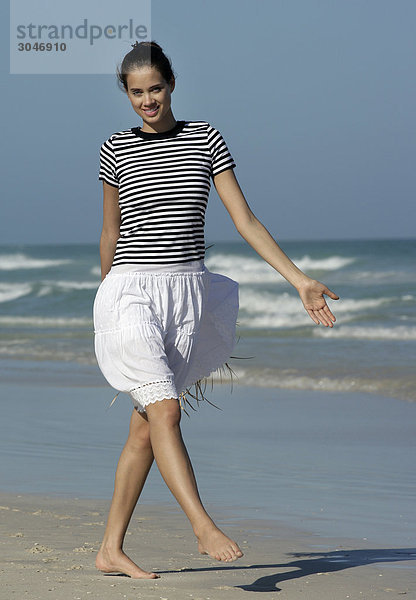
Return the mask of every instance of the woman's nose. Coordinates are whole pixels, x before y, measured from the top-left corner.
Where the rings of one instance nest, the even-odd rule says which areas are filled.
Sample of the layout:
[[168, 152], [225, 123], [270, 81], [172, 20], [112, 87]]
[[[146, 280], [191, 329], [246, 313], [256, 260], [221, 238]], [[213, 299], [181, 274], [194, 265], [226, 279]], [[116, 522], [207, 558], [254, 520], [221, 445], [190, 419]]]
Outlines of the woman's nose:
[[153, 100], [151, 95], [149, 93], [148, 95], [144, 95], [144, 105], [147, 106], [152, 106], [153, 104]]

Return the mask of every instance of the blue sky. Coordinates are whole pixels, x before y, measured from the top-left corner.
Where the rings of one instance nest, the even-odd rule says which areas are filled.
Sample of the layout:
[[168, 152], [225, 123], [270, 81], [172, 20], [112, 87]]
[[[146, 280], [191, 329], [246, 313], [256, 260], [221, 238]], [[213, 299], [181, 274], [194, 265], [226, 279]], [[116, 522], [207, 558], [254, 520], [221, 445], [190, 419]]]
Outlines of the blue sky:
[[[414, 108], [416, 104], [416, 46], [414, 30], [416, 3], [410, 0], [178, 0], [152, 0], [151, 35], [168, 53], [178, 76], [171, 106], [176, 119], [205, 120], [220, 130], [236, 162], [235, 173], [250, 207], [277, 240], [415, 237], [416, 141]], [[113, 132], [142, 124], [125, 95], [117, 88], [115, 75], [9, 75], [8, 11], [2, 6], [2, 127], [4, 139], [2, 215], [0, 229], [1, 243], [97, 243], [102, 223], [102, 183], [98, 180], [99, 146]], [[207, 240], [215, 241], [240, 239], [213, 186], [207, 214]], [[121, 63], [127, 46], [115, 44], [115, 59]], [[89, 1], [89, 8], [106, 3]]]

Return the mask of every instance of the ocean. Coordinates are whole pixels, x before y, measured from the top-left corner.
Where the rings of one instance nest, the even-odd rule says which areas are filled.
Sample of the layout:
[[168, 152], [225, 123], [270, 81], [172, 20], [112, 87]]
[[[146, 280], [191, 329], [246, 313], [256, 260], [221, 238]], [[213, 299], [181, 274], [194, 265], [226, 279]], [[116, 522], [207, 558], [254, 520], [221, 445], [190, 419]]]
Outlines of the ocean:
[[[310, 276], [319, 280], [340, 296], [340, 301], [326, 299], [337, 320], [333, 329], [314, 324], [304, 309], [296, 290], [244, 242], [207, 243], [206, 264], [209, 269], [231, 277], [240, 283], [239, 338], [230, 364], [240, 385], [328, 392], [354, 391], [378, 394], [410, 401], [416, 400], [416, 240], [343, 240], [339, 241], [278, 241], [281, 247], [297, 266]], [[0, 245], [0, 377], [3, 382], [39, 380], [42, 384], [83, 385], [107, 385], [95, 361], [92, 310], [95, 293], [100, 281], [99, 243], [72, 245]]]
[[[220, 371], [206, 394], [221, 411], [203, 403], [190, 419], [183, 417], [183, 430], [197, 475], [203, 499], [232, 518], [267, 519], [305, 528], [317, 535], [345, 536], [407, 546], [413, 542], [416, 525], [414, 506], [415, 475], [414, 466], [416, 391], [416, 299], [415, 240], [280, 242], [281, 247], [304, 272], [320, 280], [341, 297], [338, 301], [327, 300], [337, 319], [333, 329], [315, 325], [304, 309], [295, 289], [268, 265], [245, 243], [214, 243], [207, 251], [206, 266], [240, 282], [239, 338], [230, 363], [235, 374], [233, 386]], [[92, 306], [100, 278], [99, 245], [0, 246], [0, 390], [2, 417], [0, 421], [1, 491], [110, 499], [117, 460], [127, 434], [132, 405], [129, 396], [122, 393], [109, 411], [114, 392], [102, 375], [95, 360]], [[172, 498], [157, 469], [153, 468], [140, 503], [170, 502]]]

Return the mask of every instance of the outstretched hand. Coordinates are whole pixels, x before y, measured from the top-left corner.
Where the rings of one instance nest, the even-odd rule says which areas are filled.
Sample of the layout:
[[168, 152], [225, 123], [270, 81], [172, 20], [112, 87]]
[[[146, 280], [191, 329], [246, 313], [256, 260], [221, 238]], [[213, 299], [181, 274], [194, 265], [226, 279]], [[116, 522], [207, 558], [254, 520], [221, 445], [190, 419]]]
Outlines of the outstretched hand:
[[303, 304], [311, 319], [318, 325], [321, 323], [325, 326], [333, 327], [333, 323], [337, 320], [329, 308], [324, 297], [324, 294], [335, 300], [339, 300], [339, 296], [338, 296], [323, 284], [316, 280], [311, 279], [298, 288], [298, 292]]

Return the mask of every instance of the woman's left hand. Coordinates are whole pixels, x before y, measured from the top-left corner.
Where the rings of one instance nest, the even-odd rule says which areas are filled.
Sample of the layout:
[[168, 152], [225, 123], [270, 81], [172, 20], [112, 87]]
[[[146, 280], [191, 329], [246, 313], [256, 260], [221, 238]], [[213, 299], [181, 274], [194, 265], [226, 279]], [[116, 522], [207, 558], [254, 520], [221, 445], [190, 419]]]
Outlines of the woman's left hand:
[[339, 300], [338, 296], [323, 284], [318, 281], [313, 279], [310, 279], [298, 287], [298, 292], [305, 308], [312, 320], [317, 324], [321, 323], [325, 326], [333, 327], [333, 323], [337, 320], [329, 308], [324, 297], [324, 294], [335, 300]]

